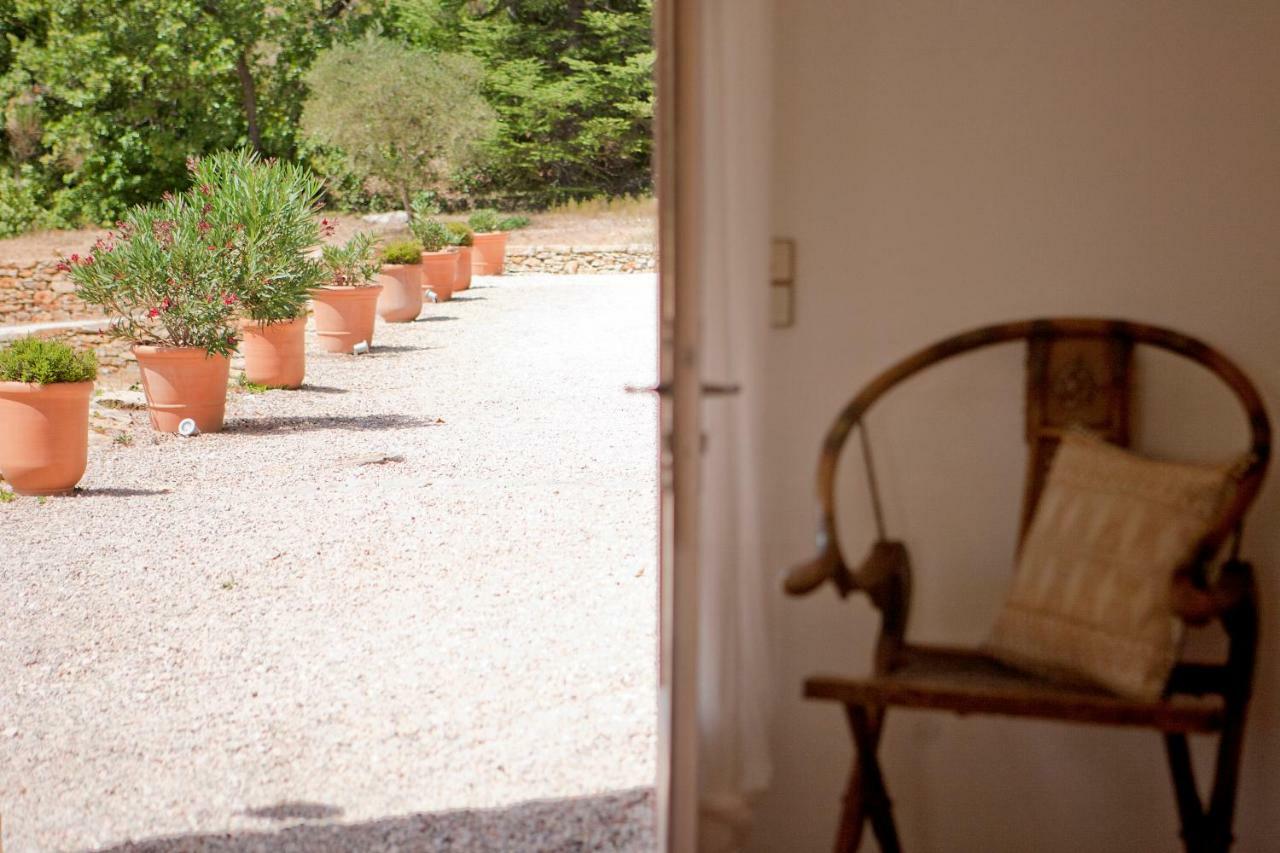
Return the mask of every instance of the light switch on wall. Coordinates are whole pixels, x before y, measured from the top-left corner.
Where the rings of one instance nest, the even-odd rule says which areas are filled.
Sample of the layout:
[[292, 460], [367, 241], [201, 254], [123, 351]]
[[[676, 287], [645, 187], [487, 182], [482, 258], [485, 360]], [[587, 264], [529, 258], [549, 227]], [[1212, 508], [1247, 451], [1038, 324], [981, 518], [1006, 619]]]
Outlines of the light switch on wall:
[[795, 240], [788, 238], [774, 238], [771, 243], [770, 276], [770, 323], [773, 328], [787, 328], [793, 326], [795, 321], [794, 295], [795, 257]]

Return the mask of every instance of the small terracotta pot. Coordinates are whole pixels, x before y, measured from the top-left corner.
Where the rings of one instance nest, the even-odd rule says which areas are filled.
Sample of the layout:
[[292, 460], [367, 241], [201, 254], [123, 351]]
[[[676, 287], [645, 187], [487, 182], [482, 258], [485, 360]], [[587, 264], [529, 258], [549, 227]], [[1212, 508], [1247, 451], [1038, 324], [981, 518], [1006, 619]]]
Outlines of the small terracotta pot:
[[436, 295], [438, 301], [448, 301], [453, 295], [458, 268], [458, 253], [454, 248], [439, 252], [422, 252], [423, 288], [432, 290]]
[[210, 355], [202, 348], [135, 345], [133, 351], [137, 361], [153, 427], [157, 432], [176, 433], [181, 421], [188, 418], [193, 420], [201, 433], [219, 432], [223, 425], [231, 358], [224, 355]]
[[457, 276], [455, 280], [454, 293], [466, 290], [470, 287], [472, 275], [473, 251], [472, 246], [460, 246], [457, 251], [458, 257], [458, 265]]
[[478, 232], [473, 235], [473, 248], [472, 271], [474, 275], [503, 275], [508, 232], [497, 232]]
[[382, 288], [381, 283], [358, 287], [321, 287], [312, 291], [316, 333], [322, 349], [328, 352], [351, 353], [356, 343], [365, 342], [372, 348], [378, 298]]
[[23, 495], [52, 495], [70, 492], [81, 479], [87, 466], [89, 405], [95, 383], [85, 382], [42, 385], [32, 383], [0, 382], [0, 472], [16, 493]]
[[416, 319], [421, 312], [423, 301], [422, 264], [384, 264], [379, 280], [383, 288], [377, 300], [377, 314], [384, 322], [410, 322]]
[[306, 316], [290, 321], [267, 324], [246, 320], [240, 324], [242, 336], [240, 347], [245, 363], [244, 373], [247, 381], [273, 388], [297, 389], [302, 385], [305, 373], [305, 330]]

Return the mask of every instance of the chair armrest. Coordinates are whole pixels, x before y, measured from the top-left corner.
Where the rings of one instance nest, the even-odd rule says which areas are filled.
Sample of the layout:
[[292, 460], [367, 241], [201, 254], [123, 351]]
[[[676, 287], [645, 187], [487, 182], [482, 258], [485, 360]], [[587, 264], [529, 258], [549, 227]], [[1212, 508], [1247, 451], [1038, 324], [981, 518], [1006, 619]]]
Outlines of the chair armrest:
[[1175, 613], [1187, 623], [1193, 625], [1203, 625], [1221, 618], [1245, 601], [1253, 585], [1252, 565], [1241, 560], [1230, 560], [1223, 564], [1217, 578], [1212, 584], [1205, 586], [1197, 585], [1192, 577], [1184, 572], [1175, 575], [1171, 591], [1171, 600]]

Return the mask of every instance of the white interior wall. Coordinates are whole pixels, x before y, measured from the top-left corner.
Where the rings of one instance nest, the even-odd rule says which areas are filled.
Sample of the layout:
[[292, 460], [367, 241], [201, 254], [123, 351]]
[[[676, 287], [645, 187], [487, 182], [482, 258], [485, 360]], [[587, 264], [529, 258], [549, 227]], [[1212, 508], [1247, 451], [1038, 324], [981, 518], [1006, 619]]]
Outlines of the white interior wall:
[[[1280, 2], [983, 0], [773, 0], [774, 233], [797, 238], [797, 327], [768, 334], [763, 440], [765, 544], [769, 565], [782, 568], [813, 553], [813, 475], [821, 436], [847, 398], [874, 373], [920, 346], [967, 327], [1033, 315], [1116, 315], [1166, 325], [1203, 337], [1239, 361], [1280, 415]], [[890, 719], [883, 754], [906, 848], [919, 851], [1175, 850], [1177, 828], [1162, 747], [1156, 734], [901, 712]], [[972, 642], [984, 636], [1008, 578], [1023, 465], [1020, 411], [1021, 350], [990, 351], [914, 383], [872, 420], [893, 534], [906, 538], [915, 557], [918, 590], [911, 633], [918, 638]], [[869, 606], [825, 591], [797, 601], [774, 595], [774, 628], [779, 659], [775, 782], [758, 815], [753, 850], [828, 850], [851, 749], [838, 707], [799, 699], [805, 673], [866, 671], [875, 623]], [[1280, 472], [1273, 472], [1246, 544], [1262, 573], [1264, 636], [1237, 821], [1239, 851], [1280, 850], [1280, 491]], [[1243, 432], [1228, 403], [1199, 378], [1154, 357], [1141, 363], [1146, 397], [1140, 420], [1143, 447], [1214, 457], [1238, 446]], [[871, 531], [864, 497], [850, 488], [845, 503], [843, 540], [857, 558]]]

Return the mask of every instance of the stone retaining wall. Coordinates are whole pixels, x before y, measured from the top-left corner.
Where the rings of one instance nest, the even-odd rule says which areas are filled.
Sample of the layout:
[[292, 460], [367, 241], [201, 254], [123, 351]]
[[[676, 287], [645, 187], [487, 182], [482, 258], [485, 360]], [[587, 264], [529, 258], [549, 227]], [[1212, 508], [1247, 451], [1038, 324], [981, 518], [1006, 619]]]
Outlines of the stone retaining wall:
[[527, 272], [572, 274], [650, 272], [656, 269], [656, 253], [653, 245], [632, 244], [619, 246], [577, 247], [556, 245], [536, 246], [508, 246], [505, 268], [510, 274]]
[[87, 319], [101, 316], [100, 309], [85, 305], [74, 294], [75, 288], [65, 274], [56, 270], [57, 260], [12, 264], [0, 259], [0, 324], [51, 322], [78, 319]]
[[[53, 322], [101, 317], [100, 309], [86, 305], [75, 296], [74, 287], [65, 274], [56, 270], [57, 260], [13, 264], [0, 260], [0, 325]], [[508, 247], [505, 271], [512, 273], [553, 273], [572, 274], [650, 272], [656, 268], [656, 252], [652, 245], [629, 245], [592, 247], [576, 247], [557, 245]]]
[[15, 328], [8, 330], [0, 324], [0, 347], [15, 337], [29, 334], [34, 337], [62, 341], [77, 350], [92, 349], [97, 356], [101, 375], [114, 373], [136, 362], [131, 350], [132, 345], [130, 341], [111, 336], [107, 330], [109, 325], [106, 320], [86, 326], [82, 324], [78, 327], [47, 328], [30, 330]]

